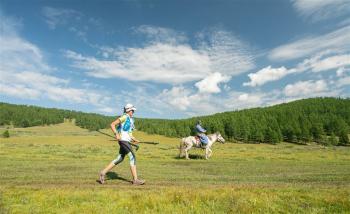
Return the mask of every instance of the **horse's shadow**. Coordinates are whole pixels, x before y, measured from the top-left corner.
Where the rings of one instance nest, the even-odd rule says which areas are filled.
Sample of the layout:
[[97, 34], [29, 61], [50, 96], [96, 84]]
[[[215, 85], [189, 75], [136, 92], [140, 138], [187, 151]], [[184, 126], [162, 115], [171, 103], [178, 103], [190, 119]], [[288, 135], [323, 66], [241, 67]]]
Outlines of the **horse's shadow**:
[[[105, 180], [120, 180], [130, 183], [131, 181], [125, 178], [119, 176], [117, 173], [113, 172], [107, 172], [105, 178]], [[95, 180], [99, 183], [101, 181], [97, 180]]]
[[189, 158], [192, 159], [205, 159], [205, 156], [204, 155], [196, 154], [189, 154]]
[[[205, 159], [205, 155], [195, 154], [189, 154], [189, 159], [193, 159], [197, 160], [201, 159]], [[181, 158], [178, 156], [174, 157], [176, 159], [185, 159], [185, 157], [181, 157]]]

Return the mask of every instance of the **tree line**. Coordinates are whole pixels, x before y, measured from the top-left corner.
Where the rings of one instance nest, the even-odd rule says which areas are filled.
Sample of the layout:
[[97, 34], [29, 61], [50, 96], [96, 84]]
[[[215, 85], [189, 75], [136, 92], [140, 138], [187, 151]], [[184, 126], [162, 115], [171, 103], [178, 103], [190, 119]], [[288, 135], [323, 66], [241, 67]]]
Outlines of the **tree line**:
[[46, 108], [34, 106], [24, 105], [17, 105], [5, 103], [0, 103], [0, 125], [12, 125], [15, 127], [26, 127], [46, 125], [56, 124], [64, 122], [64, 119], [74, 119], [76, 124], [81, 127], [91, 130], [97, 130], [108, 127], [108, 126], [115, 117], [106, 116], [93, 113], [86, 113], [78, 111], [66, 110], [59, 109], [53, 108]]
[[[150, 134], [158, 134], [173, 137], [183, 137], [195, 134], [194, 126], [198, 120], [202, 121], [204, 127], [211, 133], [218, 131], [227, 139], [231, 141], [238, 141], [248, 143], [269, 143], [274, 144], [284, 141], [296, 143], [303, 143], [314, 141], [322, 144], [343, 145], [350, 144], [348, 135], [350, 131], [350, 99], [334, 98], [311, 98], [263, 108], [255, 108], [243, 110], [220, 113], [208, 116], [177, 120], [155, 119], [146, 119], [142, 118], [136, 119], [136, 128]], [[77, 126], [91, 130], [96, 130], [107, 127], [116, 117], [105, 116], [97, 114], [66, 110], [52, 109], [31, 106], [0, 103], [0, 125], [9, 124], [19, 127], [23, 127], [61, 123], [65, 118], [70, 119], [75, 119]]]
[[275, 144], [284, 141], [296, 143], [305, 143], [313, 141], [323, 144], [343, 145], [349, 144], [350, 120], [350, 99], [332, 98], [311, 98], [263, 108], [255, 108], [243, 110], [220, 113], [208, 116], [191, 118], [182, 120], [168, 120], [146, 119], [139, 121], [137, 127], [141, 130], [151, 134], [157, 134], [176, 137], [181, 137], [195, 134], [194, 128], [196, 121], [201, 120], [205, 128], [211, 133], [218, 131], [226, 138], [232, 141], [237, 141], [249, 143], [268, 143]]

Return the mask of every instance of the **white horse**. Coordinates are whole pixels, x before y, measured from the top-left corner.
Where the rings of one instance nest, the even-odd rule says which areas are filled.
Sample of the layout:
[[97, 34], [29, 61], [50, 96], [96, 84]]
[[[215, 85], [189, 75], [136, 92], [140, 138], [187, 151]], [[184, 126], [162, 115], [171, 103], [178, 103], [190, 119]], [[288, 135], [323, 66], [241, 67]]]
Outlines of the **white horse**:
[[194, 147], [201, 148], [205, 149], [205, 159], [208, 159], [212, 154], [211, 146], [212, 146], [214, 142], [218, 141], [224, 144], [225, 140], [218, 131], [215, 134], [206, 135], [208, 136], [209, 140], [208, 144], [204, 147], [202, 147], [200, 140], [194, 136], [190, 136], [185, 138], [182, 138], [180, 145], [180, 152], [179, 156], [180, 158], [183, 157], [183, 153], [185, 153], [186, 160], [187, 159], [189, 159], [188, 151], [194, 146]]

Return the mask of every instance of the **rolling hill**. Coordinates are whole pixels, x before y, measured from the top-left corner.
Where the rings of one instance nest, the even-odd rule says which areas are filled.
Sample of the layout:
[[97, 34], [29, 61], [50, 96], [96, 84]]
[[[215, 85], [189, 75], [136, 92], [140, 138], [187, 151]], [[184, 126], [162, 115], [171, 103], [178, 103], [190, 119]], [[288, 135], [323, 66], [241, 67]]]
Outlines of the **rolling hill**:
[[[247, 109], [220, 113], [212, 115], [178, 120], [152, 119], [140, 118], [136, 119], [136, 128], [141, 131], [151, 134], [157, 134], [172, 137], [182, 137], [195, 134], [193, 128], [197, 120], [201, 119], [208, 132], [214, 132], [219, 131], [223, 136], [231, 141], [237, 141], [249, 143], [270, 143], [274, 144], [284, 141], [296, 143], [303, 143], [314, 141], [323, 144], [342, 145], [349, 144], [350, 120], [350, 99], [334, 98], [310, 98], [268, 107]], [[5, 103], [0, 103], [0, 125], [12, 125], [16, 127], [26, 127], [61, 123], [66, 119], [75, 119], [77, 126], [91, 130], [96, 130], [108, 127], [111, 121], [115, 119], [114, 117], [97, 114], [74, 111], [23, 105], [17, 105]]]

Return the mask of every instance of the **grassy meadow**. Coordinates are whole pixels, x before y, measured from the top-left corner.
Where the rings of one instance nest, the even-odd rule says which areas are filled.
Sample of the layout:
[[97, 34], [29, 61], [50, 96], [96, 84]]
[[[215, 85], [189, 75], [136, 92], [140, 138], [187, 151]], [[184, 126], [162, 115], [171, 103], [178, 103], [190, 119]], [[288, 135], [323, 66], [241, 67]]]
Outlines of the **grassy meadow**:
[[[136, 131], [135, 136], [144, 141], [158, 141], [158, 145], [141, 144], [140, 150], [136, 152], [138, 173], [141, 178], [146, 179], [146, 186], [132, 186], [128, 159], [116, 167], [108, 174], [106, 184], [102, 186], [96, 182], [100, 170], [116, 157], [119, 147], [114, 140], [97, 132], [91, 132], [68, 123], [51, 126], [9, 129], [11, 138], [0, 138], [0, 213], [350, 213], [350, 147], [326, 147], [314, 144], [308, 145], [299, 145], [283, 143], [277, 145], [218, 143], [214, 144], [212, 159], [203, 160], [204, 150], [194, 149], [190, 151], [191, 160], [177, 159], [179, 139], [146, 134]], [[111, 133], [108, 129], [103, 132]], [[1, 133], [6, 129], [0, 129]]]

